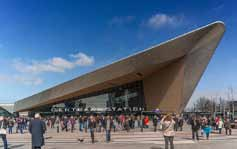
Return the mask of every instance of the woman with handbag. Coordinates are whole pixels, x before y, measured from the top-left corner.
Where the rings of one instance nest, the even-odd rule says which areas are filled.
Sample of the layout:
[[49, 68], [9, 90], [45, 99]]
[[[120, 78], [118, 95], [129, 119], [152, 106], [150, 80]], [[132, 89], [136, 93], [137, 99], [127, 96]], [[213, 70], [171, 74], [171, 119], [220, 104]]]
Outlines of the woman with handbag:
[[6, 135], [7, 133], [7, 129], [6, 131], [7, 127], [7, 123], [6, 119], [2, 116], [0, 116], [0, 135], [2, 139], [4, 145], [4, 149], [7, 149], [8, 147]]
[[175, 134], [174, 129], [175, 122], [172, 117], [171, 115], [166, 115], [168, 116], [164, 116], [161, 121], [162, 129], [164, 137], [165, 143], [165, 149], [168, 149], [168, 144], [170, 144], [170, 149], [174, 149], [174, 145], [173, 142]]

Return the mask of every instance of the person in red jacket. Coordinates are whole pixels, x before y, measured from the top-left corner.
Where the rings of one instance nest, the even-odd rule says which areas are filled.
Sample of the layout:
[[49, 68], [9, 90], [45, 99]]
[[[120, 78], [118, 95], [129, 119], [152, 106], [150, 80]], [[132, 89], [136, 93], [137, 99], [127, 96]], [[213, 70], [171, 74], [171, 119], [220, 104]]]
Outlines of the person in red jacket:
[[144, 121], [144, 127], [147, 128], [149, 127], [149, 120], [148, 116], [145, 116]]

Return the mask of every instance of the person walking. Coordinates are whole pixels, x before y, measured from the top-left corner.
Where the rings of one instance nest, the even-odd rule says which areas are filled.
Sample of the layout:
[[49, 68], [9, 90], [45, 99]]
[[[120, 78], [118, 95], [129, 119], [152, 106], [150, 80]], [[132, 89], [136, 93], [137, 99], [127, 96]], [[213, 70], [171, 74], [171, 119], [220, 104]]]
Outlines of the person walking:
[[89, 127], [90, 131], [90, 132], [92, 143], [94, 143], [94, 132], [96, 128], [96, 122], [94, 116], [90, 116], [90, 119], [88, 127]]
[[57, 132], [58, 134], [59, 132], [60, 120], [61, 119], [57, 116], [55, 121]]
[[179, 123], [178, 124], [179, 119], [176, 114], [175, 117], [172, 119], [175, 121], [174, 128], [175, 131], [178, 131]]
[[12, 130], [14, 126], [14, 120], [11, 118], [9, 118], [8, 125], [8, 133], [11, 134], [12, 134]]
[[199, 140], [198, 131], [200, 128], [200, 123], [199, 119], [195, 116], [191, 119], [190, 125], [191, 123], [192, 135], [192, 139], [195, 140], [195, 136], [196, 136], [196, 140]]
[[180, 117], [178, 122], [178, 126], [179, 126], [181, 132], [183, 130], [183, 126], [184, 122], [183, 117]]
[[149, 117], [147, 116], [145, 116], [144, 120], [144, 124], [145, 128], [149, 128]]
[[5, 116], [0, 116], [0, 136], [2, 139], [4, 147], [4, 149], [8, 149], [7, 137], [6, 136], [7, 132], [6, 128], [7, 130], [7, 120], [3, 117]]
[[70, 121], [71, 129], [71, 133], [73, 133], [73, 129], [74, 131], [76, 121], [72, 115], [69, 120]]
[[153, 120], [154, 133], [155, 131], [156, 133], [157, 129], [158, 119], [156, 115], [154, 115]]
[[231, 135], [232, 130], [231, 129], [231, 123], [229, 118], [226, 118], [224, 122], [224, 124], [226, 135]]
[[219, 117], [218, 126], [219, 134], [223, 133], [222, 132], [222, 129], [224, 124], [221, 117], [220, 119]]
[[110, 142], [111, 138], [111, 129], [113, 125], [113, 122], [110, 116], [107, 116], [106, 123], [106, 141], [107, 143]]
[[79, 131], [81, 131], [82, 133], [83, 129], [83, 118], [80, 114], [78, 121], [79, 125]]
[[206, 138], [208, 141], [209, 137], [209, 136], [212, 130], [210, 122], [208, 119], [204, 119], [204, 122], [203, 131], [206, 135]]
[[165, 149], [168, 149], [169, 143], [170, 145], [170, 149], [174, 149], [174, 145], [173, 142], [175, 134], [174, 128], [175, 122], [172, 118], [171, 115], [166, 115], [168, 116], [164, 116], [161, 121], [162, 129], [163, 134], [165, 142]]
[[45, 122], [41, 120], [41, 117], [39, 113], [36, 113], [35, 116], [35, 118], [30, 122], [29, 127], [29, 131], [32, 137], [31, 136], [32, 144], [32, 149], [41, 149], [41, 148], [44, 144], [44, 136], [43, 136], [46, 131], [46, 126]]

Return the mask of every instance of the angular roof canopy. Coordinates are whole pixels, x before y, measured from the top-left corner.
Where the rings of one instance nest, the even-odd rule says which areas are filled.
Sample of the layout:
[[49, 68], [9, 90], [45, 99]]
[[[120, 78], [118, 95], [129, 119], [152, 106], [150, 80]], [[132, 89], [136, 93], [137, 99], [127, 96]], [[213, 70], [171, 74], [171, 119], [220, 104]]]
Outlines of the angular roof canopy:
[[160, 69], [177, 60], [185, 57], [186, 67], [183, 87], [184, 107], [189, 99], [207, 65], [217, 46], [225, 30], [223, 22], [215, 22], [182, 35], [147, 49], [143, 51], [123, 59], [89, 73], [83, 75], [74, 79], [51, 88], [16, 102], [14, 107], [15, 111], [24, 111], [33, 109], [45, 105], [57, 103], [61, 102], [74, 97], [79, 96], [124, 84], [138, 80], [141, 80], [156, 70]]

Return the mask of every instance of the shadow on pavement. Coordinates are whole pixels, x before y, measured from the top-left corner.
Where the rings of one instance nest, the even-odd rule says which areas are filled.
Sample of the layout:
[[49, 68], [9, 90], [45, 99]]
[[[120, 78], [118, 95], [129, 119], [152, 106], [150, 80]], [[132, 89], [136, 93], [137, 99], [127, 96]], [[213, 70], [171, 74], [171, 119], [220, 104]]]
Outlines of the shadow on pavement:
[[13, 149], [21, 147], [25, 146], [23, 145], [25, 144], [21, 144], [17, 145], [11, 145], [13, 146], [10, 145], [9, 149]]

